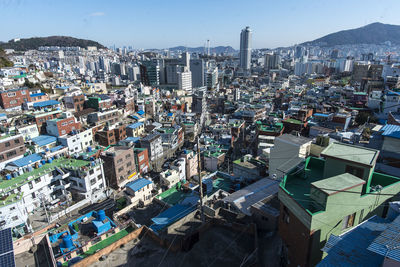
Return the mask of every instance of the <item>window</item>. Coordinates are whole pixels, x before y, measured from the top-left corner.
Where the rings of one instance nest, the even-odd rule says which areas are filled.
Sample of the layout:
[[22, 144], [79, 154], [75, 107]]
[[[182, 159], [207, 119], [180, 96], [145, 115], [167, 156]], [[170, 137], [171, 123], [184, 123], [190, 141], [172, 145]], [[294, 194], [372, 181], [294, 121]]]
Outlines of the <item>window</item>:
[[15, 207], [11, 207], [10, 210], [11, 211], [17, 209]]
[[10, 142], [6, 142], [5, 145], [5, 147], [9, 147], [10, 146]]
[[359, 220], [359, 224], [362, 223], [364, 210], [365, 209], [361, 210]]
[[32, 182], [27, 183], [29, 184], [29, 188], [32, 189], [33, 189], [33, 185]]
[[117, 164], [122, 162], [124, 160], [121, 158], [117, 160]]
[[16, 93], [14, 92], [8, 92], [7, 96], [10, 97], [15, 97], [16, 95]]
[[128, 167], [129, 167], [133, 164], [130, 162], [129, 162], [125, 165]]
[[125, 158], [127, 159], [131, 157], [131, 154], [127, 154]]
[[9, 158], [17, 154], [15, 150], [14, 150], [12, 151], [11, 151], [6, 154], [7, 158]]
[[19, 144], [21, 142], [19, 141], [21, 140], [17, 139], [13, 141], [16, 143], [14, 144]]
[[123, 171], [124, 169], [123, 165], [122, 167], [119, 168], [118, 171], [119, 172]]
[[357, 213], [353, 213], [353, 214], [346, 216], [343, 220], [342, 226], [342, 230], [352, 227], [354, 224], [355, 214]]
[[90, 184], [93, 185], [96, 183], [96, 179], [92, 179], [91, 181], [90, 179]]
[[21, 93], [22, 95], [26, 95], [26, 91], [24, 90], [22, 90]]
[[90, 175], [94, 174], [94, 169], [91, 169], [89, 172]]
[[36, 182], [34, 183], [38, 183], [41, 182], [41, 178], [39, 177], [34, 180]]
[[364, 174], [364, 170], [361, 168], [349, 165], [346, 165], [345, 172], [349, 173], [353, 175], [362, 179]]
[[98, 176], [97, 178], [99, 182], [102, 178], [102, 175], [101, 174], [99, 175]]
[[12, 219], [14, 221], [18, 220], [18, 216], [13, 216]]

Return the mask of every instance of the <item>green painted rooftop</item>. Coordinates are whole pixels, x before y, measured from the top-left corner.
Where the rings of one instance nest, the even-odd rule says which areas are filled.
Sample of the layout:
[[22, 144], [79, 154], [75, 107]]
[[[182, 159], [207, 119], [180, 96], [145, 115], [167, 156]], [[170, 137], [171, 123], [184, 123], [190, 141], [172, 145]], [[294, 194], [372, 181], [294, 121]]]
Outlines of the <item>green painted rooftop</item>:
[[310, 184], [316, 187], [325, 193], [329, 195], [334, 193], [340, 191], [352, 188], [356, 186], [362, 185], [365, 184], [365, 181], [351, 174], [347, 173], [345, 173], [325, 179], [321, 180], [312, 183]]
[[284, 122], [296, 124], [302, 124], [302, 122], [298, 120], [294, 119], [288, 119], [284, 120]]
[[357, 146], [341, 143], [332, 143], [326, 148], [321, 152], [321, 156], [333, 157], [336, 158], [366, 165], [373, 166], [379, 154], [378, 150]]
[[53, 171], [55, 167], [64, 167], [62, 166], [73, 168], [79, 168], [85, 166], [90, 167], [90, 161], [81, 160], [75, 159], [60, 158], [52, 161], [52, 163], [45, 163], [42, 167], [38, 168], [34, 168], [32, 171], [23, 173], [23, 174], [9, 180], [0, 180], [0, 189], [5, 189], [9, 188], [9, 190], [15, 189], [49, 172]]

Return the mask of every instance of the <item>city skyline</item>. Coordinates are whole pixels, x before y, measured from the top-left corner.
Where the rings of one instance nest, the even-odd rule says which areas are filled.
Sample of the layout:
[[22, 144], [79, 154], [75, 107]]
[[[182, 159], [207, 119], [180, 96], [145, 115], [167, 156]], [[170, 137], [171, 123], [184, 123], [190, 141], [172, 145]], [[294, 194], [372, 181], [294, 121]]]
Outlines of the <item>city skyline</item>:
[[[243, 27], [250, 26], [254, 33], [252, 48], [273, 48], [281, 46], [288, 46], [316, 39], [330, 33], [364, 26], [370, 23], [377, 22], [400, 25], [400, 18], [395, 14], [400, 5], [398, 1], [387, 1], [383, 4], [372, 0], [347, 2], [341, 0], [335, 6], [312, 0], [303, 1], [300, 6], [295, 0], [279, 4], [272, 1], [249, 1], [244, 5], [238, 1], [219, 1], [215, 3], [211, 1], [204, 1], [200, 4], [180, 1], [170, 1], [166, 3], [159, 1], [143, 2], [118, 1], [112, 5], [107, 1], [87, 1], [83, 3], [76, 1], [59, 2], [27, 0], [23, 1], [3, 0], [0, 3], [0, 23], [7, 26], [0, 33], [0, 41], [6, 41], [17, 38], [42, 37], [56, 35], [69, 36], [97, 41], [106, 46], [132, 46], [136, 49], [166, 48], [178, 46], [202, 47], [209, 38], [211, 47], [220, 46], [231, 46], [238, 50], [240, 42], [237, 37]], [[334, 17], [326, 16], [334, 13]], [[174, 12], [178, 16], [171, 16]], [[18, 19], [24, 17], [23, 21]]]

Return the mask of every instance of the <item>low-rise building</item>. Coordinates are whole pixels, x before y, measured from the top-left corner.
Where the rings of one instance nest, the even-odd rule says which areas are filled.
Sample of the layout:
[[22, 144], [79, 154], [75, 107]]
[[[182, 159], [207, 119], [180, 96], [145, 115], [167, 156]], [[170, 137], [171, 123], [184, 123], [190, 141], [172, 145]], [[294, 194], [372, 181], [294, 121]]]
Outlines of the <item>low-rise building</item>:
[[4, 167], [7, 163], [17, 159], [22, 158], [26, 151], [26, 148], [24, 142], [23, 137], [20, 133], [16, 135], [6, 135], [0, 136], [0, 170], [4, 168]]
[[279, 233], [282, 238], [284, 245], [283, 251], [286, 258], [288, 266], [315, 266], [323, 257], [322, 247], [332, 234], [339, 235], [357, 225], [373, 215], [384, 215], [383, 203], [400, 192], [400, 178], [373, 171], [380, 151], [339, 143], [332, 143], [320, 153], [323, 158], [309, 157], [304, 161], [287, 172], [280, 184], [278, 195], [281, 203], [279, 225]]
[[128, 196], [128, 201], [129, 203], [134, 205], [139, 204], [139, 202], [146, 204], [152, 201], [152, 195], [153, 197], [152, 191], [154, 186], [153, 182], [149, 180], [144, 178], [140, 178], [125, 185], [126, 191], [129, 197]]

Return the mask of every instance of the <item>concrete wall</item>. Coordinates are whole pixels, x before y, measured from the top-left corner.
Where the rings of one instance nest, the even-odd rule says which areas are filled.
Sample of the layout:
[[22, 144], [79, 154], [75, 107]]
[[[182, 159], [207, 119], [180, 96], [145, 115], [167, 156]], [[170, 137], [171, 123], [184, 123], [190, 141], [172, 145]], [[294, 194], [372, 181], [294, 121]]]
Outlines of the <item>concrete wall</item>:
[[102, 249], [96, 253], [90, 256], [85, 258], [79, 262], [73, 265], [76, 267], [86, 267], [98, 261], [101, 256], [106, 255], [119, 248], [120, 246], [125, 244], [136, 238], [140, 238], [139, 237], [144, 230], [145, 232], [149, 231], [147, 227], [143, 226], [142, 227], [130, 233], [126, 236], [120, 239], [107, 247]]

